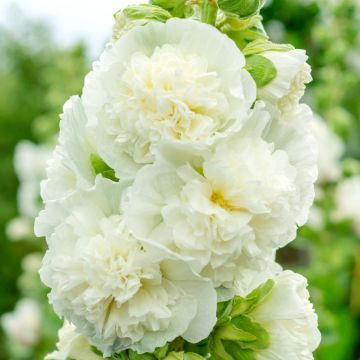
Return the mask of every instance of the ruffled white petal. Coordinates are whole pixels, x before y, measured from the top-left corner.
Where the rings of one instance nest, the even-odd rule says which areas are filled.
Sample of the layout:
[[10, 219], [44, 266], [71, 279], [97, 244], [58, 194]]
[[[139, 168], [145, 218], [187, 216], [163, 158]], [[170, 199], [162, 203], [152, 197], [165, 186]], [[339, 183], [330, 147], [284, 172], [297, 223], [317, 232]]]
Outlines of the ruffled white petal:
[[284, 271], [274, 278], [275, 284], [273, 290], [264, 301], [257, 306], [250, 316], [264, 327], [268, 331], [270, 338], [270, 347], [256, 353], [256, 359], [263, 360], [310, 360], [314, 358], [313, 353], [320, 343], [321, 336], [317, 326], [317, 318], [312, 305], [309, 300], [309, 294], [307, 290], [307, 282], [305, 278], [290, 271]]
[[177, 141], [211, 142], [215, 137], [222, 136], [232, 128], [239, 128], [246, 117], [255, 98], [255, 84], [251, 77], [243, 68], [245, 64], [244, 56], [230, 39], [211, 26], [193, 21], [174, 18], [163, 24], [155, 22], [133, 28], [105, 51], [98, 63], [94, 64], [94, 69], [86, 78], [83, 95], [83, 99], [90, 124], [93, 129], [95, 141], [101, 156], [114, 169], [119, 177], [132, 177], [141, 164], [151, 163], [154, 159], [151, 147], [162, 139], [170, 139]]
[[281, 113], [291, 112], [297, 105], [304, 94], [305, 88], [305, 84], [309, 83], [312, 79], [310, 66], [306, 62], [308, 58], [304, 50], [294, 49], [296, 50], [284, 51], [267, 51], [260, 54], [269, 59], [275, 67], [277, 71], [276, 77], [268, 84], [258, 89], [258, 97], [259, 99], [268, 101], [277, 107]]

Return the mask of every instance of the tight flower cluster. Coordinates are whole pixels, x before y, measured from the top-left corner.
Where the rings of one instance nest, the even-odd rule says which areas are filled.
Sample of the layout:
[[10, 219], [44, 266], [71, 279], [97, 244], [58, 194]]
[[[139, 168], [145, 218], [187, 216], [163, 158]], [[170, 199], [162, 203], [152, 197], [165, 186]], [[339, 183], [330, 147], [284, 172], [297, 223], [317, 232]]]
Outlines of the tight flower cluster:
[[[187, 352], [187, 345], [208, 341], [206, 352], [216, 354], [216, 359], [240, 359], [236, 352], [252, 355], [251, 359], [310, 359], [319, 342], [316, 317], [306, 289], [306, 280], [299, 275], [282, 270], [275, 262], [275, 252], [295, 238], [297, 227], [305, 224], [314, 196], [314, 184], [317, 174], [315, 145], [309, 124], [312, 120], [311, 109], [299, 102], [311, 74], [303, 51], [268, 51], [263, 55], [274, 63], [277, 76], [261, 89], [248, 69], [245, 55], [231, 39], [213, 26], [189, 19], [173, 18], [164, 22], [150, 21], [133, 26], [109, 45], [86, 78], [82, 96], [71, 98], [65, 105], [61, 119], [59, 142], [47, 167], [47, 179], [43, 182], [41, 191], [45, 206], [35, 223], [37, 236], [46, 236], [48, 247], [40, 273], [43, 282], [51, 289], [49, 299], [57, 314], [68, 320], [59, 343], [59, 350], [49, 355], [48, 359], [83, 358], [99, 358], [91, 349], [90, 344], [100, 351], [104, 357], [131, 352], [153, 354], [154, 359], [204, 359], [209, 355], [194, 350]], [[231, 316], [218, 311], [225, 303], [231, 309]], [[245, 340], [239, 334], [248, 333]], [[177, 348], [179, 337], [183, 345]]]

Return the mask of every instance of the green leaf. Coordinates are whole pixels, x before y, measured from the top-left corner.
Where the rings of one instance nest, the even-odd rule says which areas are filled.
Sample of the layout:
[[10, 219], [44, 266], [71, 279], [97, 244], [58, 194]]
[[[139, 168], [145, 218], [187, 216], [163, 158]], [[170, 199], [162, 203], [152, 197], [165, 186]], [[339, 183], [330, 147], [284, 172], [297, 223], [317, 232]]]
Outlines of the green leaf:
[[117, 182], [120, 180], [115, 176], [115, 171], [111, 168], [96, 154], [91, 154], [90, 157], [90, 162], [93, 168], [96, 175], [100, 174], [104, 177], [113, 181]]
[[244, 18], [250, 17], [257, 14], [265, 2], [262, 0], [218, 0], [217, 3], [219, 8], [224, 12], [228, 14], [235, 15], [239, 17]]
[[277, 75], [277, 71], [274, 65], [270, 60], [265, 57], [257, 54], [246, 57], [246, 68], [249, 72], [255, 81], [258, 88], [263, 87], [272, 81]]
[[161, 7], [156, 5], [148, 4], [140, 4], [138, 5], [132, 5], [128, 6], [122, 10], [124, 15], [128, 18], [132, 20], [142, 20], [140, 19], [152, 20], [161, 22], [165, 22], [172, 17], [170, 13]]
[[244, 55], [247, 56], [257, 54], [259, 54], [266, 51], [289, 51], [294, 49], [293, 45], [287, 44], [281, 44], [273, 43], [270, 41], [266, 39], [257, 39], [247, 44], [247, 45], [243, 50]]

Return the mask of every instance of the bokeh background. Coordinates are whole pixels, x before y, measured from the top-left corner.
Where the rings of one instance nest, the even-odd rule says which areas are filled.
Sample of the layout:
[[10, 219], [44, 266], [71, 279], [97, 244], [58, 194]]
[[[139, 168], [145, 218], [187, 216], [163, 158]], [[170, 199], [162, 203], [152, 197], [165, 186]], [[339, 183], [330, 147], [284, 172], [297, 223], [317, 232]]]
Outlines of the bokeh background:
[[[54, 349], [58, 328], [61, 324], [47, 303], [46, 290], [41, 284], [37, 273], [45, 247], [44, 240], [35, 238], [32, 230], [34, 218], [41, 207], [38, 184], [44, 176], [46, 162], [56, 141], [59, 117], [62, 105], [70, 95], [80, 93], [84, 77], [111, 34], [112, 14], [126, 3], [138, 1], [106, 0], [99, 1], [39, 0], [15, 1], [2, 0], [0, 4], [0, 284], [0, 359], [29, 360], [43, 359], [45, 354]], [[309, 280], [311, 295], [317, 311], [323, 340], [314, 358], [321, 360], [360, 360], [360, 2], [356, 0], [268, 0], [262, 12], [266, 29], [274, 42], [288, 43], [307, 50], [314, 80], [308, 88], [304, 101], [311, 105], [316, 114], [312, 128], [320, 146], [319, 167], [319, 179], [316, 185], [316, 199], [307, 225], [300, 229], [296, 241], [279, 252], [279, 260], [284, 266], [304, 274]]]

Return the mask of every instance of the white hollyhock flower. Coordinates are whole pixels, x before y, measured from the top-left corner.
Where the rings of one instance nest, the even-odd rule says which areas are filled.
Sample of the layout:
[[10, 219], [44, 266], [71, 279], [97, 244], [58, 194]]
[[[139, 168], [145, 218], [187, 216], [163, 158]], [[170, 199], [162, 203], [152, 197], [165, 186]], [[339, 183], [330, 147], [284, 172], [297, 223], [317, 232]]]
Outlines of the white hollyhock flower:
[[132, 233], [139, 238], [150, 239], [191, 260], [194, 270], [212, 279], [216, 287], [223, 285], [230, 287], [237, 273], [249, 270], [262, 271], [272, 259], [274, 251], [295, 238], [297, 225], [304, 225], [314, 195], [313, 184], [316, 178], [316, 156], [313, 139], [307, 130], [307, 116], [311, 116], [306, 105], [298, 110], [298, 117], [289, 122], [279, 121], [276, 114], [261, 109], [260, 103], [242, 129], [219, 142], [211, 149], [171, 143], [161, 143], [158, 147], [159, 157], [155, 163], [144, 167], [138, 172], [125, 204], [125, 219]]
[[294, 49], [296, 50], [284, 51], [266, 51], [260, 54], [272, 62], [277, 71], [276, 77], [268, 84], [258, 89], [258, 97], [259, 99], [268, 101], [279, 108], [281, 113], [291, 112], [298, 103], [304, 94], [305, 88], [305, 84], [309, 83], [312, 79], [310, 66], [306, 62], [308, 58], [304, 50]]
[[45, 360], [66, 360], [70, 358], [74, 360], [99, 360], [104, 358], [96, 354], [92, 351], [91, 346], [86, 338], [82, 335], [76, 332], [76, 327], [65, 320], [63, 327], [59, 330], [58, 337], [59, 335], [59, 340], [56, 345], [57, 346], [57, 350], [49, 354], [45, 358]]
[[46, 254], [40, 274], [43, 282], [51, 288], [49, 298], [56, 312], [74, 324], [79, 332], [84, 335], [107, 356], [116, 351], [128, 348], [141, 352], [150, 352], [179, 336], [191, 342], [197, 342], [207, 337], [211, 331], [216, 321], [216, 294], [210, 281], [201, 278], [190, 271], [186, 262], [162, 250], [139, 242], [128, 231], [119, 209], [124, 185], [98, 177], [95, 186], [88, 190], [79, 190], [59, 203], [48, 203], [44, 211], [36, 223], [36, 233], [47, 236], [49, 249]]
[[18, 343], [24, 346], [31, 347], [35, 346], [38, 342], [40, 337], [41, 309], [38, 303], [32, 299], [24, 298], [18, 302], [14, 311], [13, 312], [2, 315], [1, 320], [2, 327], [9, 338]]
[[340, 159], [344, 152], [344, 145], [340, 138], [334, 133], [331, 130], [323, 119], [319, 116], [315, 114], [314, 119], [310, 124], [312, 132], [318, 144], [319, 153], [318, 162], [318, 172], [319, 170], [318, 182], [322, 183], [330, 181], [336, 181], [341, 175]]
[[32, 219], [36, 217], [42, 206], [40, 195], [40, 181], [44, 179], [46, 175], [45, 172], [46, 162], [50, 159], [52, 152], [51, 147], [44, 145], [38, 145], [28, 141], [21, 141], [16, 147], [14, 161], [16, 172], [20, 181], [20, 184], [17, 196], [19, 212], [22, 216]]
[[80, 97], [73, 96], [65, 103], [60, 123], [59, 143], [55, 149], [53, 157], [48, 161], [46, 171], [47, 179], [42, 182], [41, 187], [41, 196], [44, 201], [51, 201], [60, 199], [67, 196], [75, 191], [79, 187], [86, 188], [94, 184], [95, 174], [90, 161], [91, 154], [96, 153], [93, 145], [89, 139], [88, 133], [86, 127], [86, 118]]
[[86, 79], [82, 98], [86, 109], [90, 125], [94, 132], [96, 144], [100, 155], [108, 165], [114, 169], [118, 177], [132, 176], [140, 164], [151, 163], [154, 159], [151, 146], [163, 139], [167, 139], [180, 142], [212, 142], [214, 138], [224, 136], [233, 129], [239, 128], [246, 117], [255, 98], [256, 89], [255, 84], [248, 72], [244, 70], [245, 58], [233, 42], [228, 37], [209, 25], [193, 21], [173, 18], [165, 23], [152, 22], [144, 26], [138, 26], [132, 29], [115, 43], [107, 48]]
[[335, 192], [335, 209], [333, 215], [334, 220], [340, 220], [351, 219], [354, 224], [354, 230], [360, 237], [360, 176], [354, 176], [341, 181], [338, 185]]
[[274, 278], [275, 285], [269, 295], [251, 312], [250, 317], [266, 329], [270, 337], [270, 345], [268, 349], [257, 351], [255, 354], [256, 359], [261, 360], [309, 360], [314, 358], [312, 354], [319, 345], [321, 338], [317, 325], [317, 318], [312, 305], [309, 300], [309, 294], [307, 288], [307, 282], [305, 278], [290, 271], [284, 271]]

